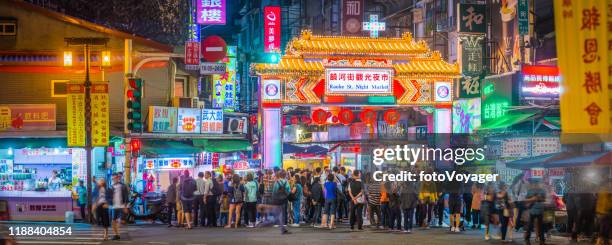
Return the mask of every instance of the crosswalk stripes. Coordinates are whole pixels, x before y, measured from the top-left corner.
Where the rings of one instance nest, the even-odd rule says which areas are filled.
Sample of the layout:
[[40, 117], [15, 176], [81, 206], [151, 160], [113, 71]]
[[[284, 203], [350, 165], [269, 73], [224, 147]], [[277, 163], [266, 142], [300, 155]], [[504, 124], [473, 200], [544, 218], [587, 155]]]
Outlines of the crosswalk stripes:
[[[72, 231], [72, 235], [61, 236], [33, 237], [15, 237], [17, 244], [74, 244], [93, 245], [102, 244], [104, 241], [103, 236], [104, 232], [101, 227], [93, 226], [74, 226]], [[129, 237], [129, 232], [136, 232], [142, 228], [138, 226], [132, 227], [126, 227], [124, 226], [120, 235], [124, 241]], [[109, 240], [112, 236], [112, 230], [109, 226]]]

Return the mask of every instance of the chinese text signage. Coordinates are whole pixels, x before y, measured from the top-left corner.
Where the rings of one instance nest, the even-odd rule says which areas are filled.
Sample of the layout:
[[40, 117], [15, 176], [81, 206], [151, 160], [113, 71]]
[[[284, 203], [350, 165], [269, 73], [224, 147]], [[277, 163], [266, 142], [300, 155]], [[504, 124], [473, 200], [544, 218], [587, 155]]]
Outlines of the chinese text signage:
[[266, 6], [264, 9], [264, 52], [271, 52], [280, 51], [281, 39], [281, 10], [280, 6]]
[[561, 84], [563, 91], [560, 96], [561, 122], [563, 133], [611, 133], [610, 124], [609, 70], [609, 53], [612, 46], [609, 39], [611, 33], [609, 29], [611, 14], [609, 1], [592, 0], [568, 1], [554, 0], [554, 7], [555, 29], [559, 70], [562, 75]]
[[86, 143], [85, 126], [85, 88], [82, 83], [67, 83], [67, 145], [70, 146], [84, 147]]
[[200, 74], [203, 75], [220, 74], [224, 74], [226, 71], [226, 64], [224, 63], [206, 62], [202, 62], [204, 63], [200, 63]]
[[0, 132], [5, 131], [17, 131], [40, 130], [56, 130], [56, 108], [54, 104], [5, 104], [0, 106]]
[[486, 6], [481, 4], [459, 4], [458, 11], [458, 32], [475, 33], [486, 33]]
[[481, 93], [481, 86], [483, 77], [481, 76], [464, 76], [460, 78], [460, 83], [458, 84], [459, 88], [459, 97], [462, 98], [479, 98]]
[[362, 0], [343, 0], [342, 17], [342, 35], [361, 35], [361, 30], [363, 17], [363, 13], [364, 1]]
[[392, 91], [392, 86], [393, 72], [389, 69], [361, 69], [339, 68], [332, 68], [330, 69], [326, 69], [326, 95], [347, 95], [370, 94], [390, 94]]
[[148, 128], [149, 132], [170, 133], [177, 133], [177, 108], [171, 107], [149, 106], [149, 119]]
[[91, 141], [93, 146], [109, 146], [109, 103], [108, 86], [108, 82], [95, 82], [91, 87], [91, 113], [92, 133], [92, 137]]
[[200, 42], [198, 41], [187, 41], [185, 44], [185, 64], [188, 65], [196, 65], [200, 64]]
[[149, 169], [166, 170], [178, 169], [193, 168], [194, 166], [194, 162], [193, 158], [148, 158], [144, 160], [145, 165], [145, 169]]
[[201, 124], [201, 110], [192, 108], [178, 108], [178, 124], [177, 133], [199, 133]]
[[518, 29], [519, 35], [528, 35], [529, 33], [529, 0], [518, 0], [517, 8], [518, 22]]
[[476, 76], [482, 73], [483, 67], [483, 57], [484, 51], [482, 43], [484, 39], [484, 35], [460, 35], [461, 51], [461, 65], [463, 74], [469, 76]]
[[226, 0], [197, 0], [197, 11], [196, 15], [198, 24], [209, 25], [226, 25]]
[[521, 93], [523, 97], [534, 99], [544, 99], [557, 98], [560, 93], [560, 81], [559, 68], [552, 66], [522, 66], [522, 74]]
[[223, 110], [207, 109], [203, 109], [202, 112], [202, 118], [201, 133], [213, 133], [222, 134], [223, 132]]

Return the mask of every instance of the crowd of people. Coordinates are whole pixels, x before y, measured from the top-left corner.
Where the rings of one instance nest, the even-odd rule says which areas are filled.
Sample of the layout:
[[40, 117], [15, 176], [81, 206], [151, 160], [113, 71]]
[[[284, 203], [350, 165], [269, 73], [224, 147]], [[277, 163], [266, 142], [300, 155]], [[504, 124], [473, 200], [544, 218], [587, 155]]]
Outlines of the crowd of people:
[[[554, 210], [563, 209], [566, 202], [568, 216], [567, 231], [574, 242], [582, 236], [598, 238], [601, 244], [609, 244], [611, 201], [610, 183], [603, 185], [600, 193], [577, 193], [559, 197], [542, 179], [519, 176], [509, 185], [500, 181], [495, 182], [467, 184], [459, 182], [385, 182], [375, 181], [371, 174], [335, 167], [310, 170], [290, 169], [273, 169], [249, 173], [242, 177], [236, 174], [216, 175], [212, 172], [198, 173], [193, 175], [187, 170], [174, 179], [166, 191], [166, 200], [170, 213], [167, 222], [169, 227], [174, 226], [190, 229], [197, 226], [234, 228], [243, 227], [253, 228], [270, 225], [278, 226], [283, 234], [290, 234], [288, 227], [309, 226], [324, 229], [336, 229], [338, 223], [348, 223], [351, 230], [364, 230], [364, 217], [369, 221], [369, 228], [397, 232], [410, 233], [417, 227], [422, 229], [437, 228], [446, 228], [453, 233], [460, 233], [468, 229], [484, 229], [484, 240], [499, 239], [503, 241], [513, 241], [513, 232], [523, 228], [525, 243], [530, 244], [530, 235], [535, 232], [537, 242], [543, 245], [547, 238], [546, 234], [553, 229]], [[98, 191], [98, 215], [111, 217], [115, 220], [120, 218], [127, 197], [121, 196], [124, 190], [120, 180], [113, 178], [113, 187], [106, 189], [102, 182]], [[108, 216], [109, 209], [114, 215]], [[117, 231], [114, 238], [119, 239]]]

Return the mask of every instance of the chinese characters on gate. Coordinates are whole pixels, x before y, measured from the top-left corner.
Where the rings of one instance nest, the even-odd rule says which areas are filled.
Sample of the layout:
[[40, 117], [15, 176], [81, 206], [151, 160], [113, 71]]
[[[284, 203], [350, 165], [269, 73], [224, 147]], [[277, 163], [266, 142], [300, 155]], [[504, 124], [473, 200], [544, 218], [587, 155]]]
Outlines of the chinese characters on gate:
[[386, 94], [391, 93], [392, 70], [388, 69], [366, 69], [334, 68], [326, 69], [326, 89], [328, 94], [344, 95], [353, 93], [358, 94]]
[[226, 0], [197, 0], [197, 11], [196, 15], [198, 24], [207, 25], [226, 25]]

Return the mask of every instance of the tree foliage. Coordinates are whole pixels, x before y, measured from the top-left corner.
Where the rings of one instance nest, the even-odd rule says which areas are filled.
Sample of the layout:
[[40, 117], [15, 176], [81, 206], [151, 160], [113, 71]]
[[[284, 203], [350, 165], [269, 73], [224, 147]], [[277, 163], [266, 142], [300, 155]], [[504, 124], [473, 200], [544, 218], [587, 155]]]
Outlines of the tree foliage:
[[189, 16], [189, 1], [183, 0], [52, 0], [54, 5], [61, 11], [68, 15], [84, 19], [107, 27], [116, 29], [148, 38], [161, 42], [169, 44], [182, 44], [186, 39]]

